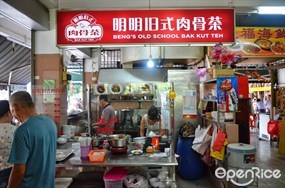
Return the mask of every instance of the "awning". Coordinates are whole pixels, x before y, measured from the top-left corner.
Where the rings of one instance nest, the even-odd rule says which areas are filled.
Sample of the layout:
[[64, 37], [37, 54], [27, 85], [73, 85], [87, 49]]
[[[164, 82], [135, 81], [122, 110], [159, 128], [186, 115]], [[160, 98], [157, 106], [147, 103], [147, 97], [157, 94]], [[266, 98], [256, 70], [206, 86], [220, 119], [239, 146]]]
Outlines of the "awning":
[[0, 84], [4, 85], [9, 83], [9, 76], [11, 73], [11, 79], [10, 84], [20, 85], [24, 85], [28, 84], [31, 80], [31, 51], [30, 49], [8, 40], [4, 37], [0, 35]]

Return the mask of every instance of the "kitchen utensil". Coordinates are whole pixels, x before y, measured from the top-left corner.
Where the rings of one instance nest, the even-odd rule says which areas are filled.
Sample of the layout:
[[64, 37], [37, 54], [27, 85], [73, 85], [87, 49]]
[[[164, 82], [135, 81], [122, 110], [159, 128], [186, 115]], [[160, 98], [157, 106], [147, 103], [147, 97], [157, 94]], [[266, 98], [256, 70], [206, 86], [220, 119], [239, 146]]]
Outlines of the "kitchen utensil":
[[134, 155], [140, 155], [144, 152], [141, 150], [133, 150], [130, 152]]
[[133, 121], [132, 117], [134, 112], [132, 109], [128, 108], [124, 109], [122, 109], [121, 112], [121, 124], [124, 125], [128, 128], [134, 127], [133, 126]]
[[76, 126], [72, 125], [62, 125], [62, 132], [63, 134], [68, 136], [68, 138], [74, 137], [75, 133]]
[[126, 146], [122, 147], [112, 147], [111, 150], [111, 154], [118, 155], [122, 154], [126, 154], [128, 149], [128, 147]]
[[67, 142], [67, 138], [61, 137], [60, 136], [57, 140], [57, 143], [60, 144], [65, 144]]
[[61, 138], [66, 138], [67, 140], [69, 136], [67, 135], [60, 135]]
[[99, 134], [92, 137], [92, 145], [93, 147], [97, 147], [103, 145], [105, 138], [106, 140], [106, 135], [102, 134]]
[[121, 123], [122, 122], [122, 118], [121, 111], [119, 110], [115, 110], [115, 115], [118, 123]]
[[123, 134], [115, 134], [107, 136], [107, 138], [108, 142], [111, 147], [123, 147], [127, 145], [127, 136]]
[[143, 150], [145, 142], [146, 142], [146, 137], [136, 137], [133, 139], [136, 146], [136, 149]]

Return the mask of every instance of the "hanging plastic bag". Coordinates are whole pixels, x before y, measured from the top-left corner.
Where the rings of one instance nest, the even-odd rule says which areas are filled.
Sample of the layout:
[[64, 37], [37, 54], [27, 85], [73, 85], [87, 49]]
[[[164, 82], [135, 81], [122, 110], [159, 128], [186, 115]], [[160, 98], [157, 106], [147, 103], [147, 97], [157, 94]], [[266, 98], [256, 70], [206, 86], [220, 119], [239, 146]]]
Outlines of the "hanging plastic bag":
[[273, 135], [279, 135], [279, 123], [282, 123], [275, 120], [270, 120], [267, 124], [267, 128], [268, 134]]
[[193, 144], [195, 144], [202, 143], [206, 137], [208, 133], [212, 126], [213, 125], [210, 125], [206, 128], [201, 128], [200, 125], [195, 129], [195, 138], [193, 142]]
[[204, 155], [205, 151], [209, 148], [212, 138], [213, 125], [211, 124], [210, 126], [209, 124], [207, 128], [200, 128], [200, 125], [196, 128], [195, 133], [195, 138], [193, 142], [192, 149], [199, 153], [199, 154]]
[[217, 133], [218, 129], [216, 125], [214, 125], [213, 128], [212, 134], [212, 138], [211, 142], [210, 149], [212, 149], [214, 142], [217, 136]]
[[210, 156], [211, 151], [209, 147], [208, 147], [201, 159], [207, 166], [212, 166], [216, 163], [215, 162], [214, 158]]
[[192, 145], [192, 149], [199, 153], [199, 154], [204, 155], [205, 151], [209, 148], [211, 142], [211, 138], [213, 138], [208, 134], [207, 133], [204, 139], [201, 143], [194, 144]]
[[214, 151], [221, 151], [226, 139], [226, 134], [220, 129], [219, 129], [213, 145], [212, 148]]
[[225, 150], [227, 143], [228, 145], [227, 139], [226, 139], [220, 151], [216, 151], [212, 149], [210, 155], [212, 157], [219, 160], [224, 160], [225, 156]]

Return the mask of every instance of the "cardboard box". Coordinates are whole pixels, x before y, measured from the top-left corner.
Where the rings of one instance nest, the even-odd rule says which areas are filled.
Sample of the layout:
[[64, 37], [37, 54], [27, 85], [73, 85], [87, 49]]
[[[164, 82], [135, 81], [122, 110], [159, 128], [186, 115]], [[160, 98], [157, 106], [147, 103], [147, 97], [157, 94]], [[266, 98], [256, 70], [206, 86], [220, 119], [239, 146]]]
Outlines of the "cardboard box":
[[239, 135], [238, 124], [227, 124], [225, 125], [226, 131], [228, 141], [229, 145], [231, 143], [239, 143]]

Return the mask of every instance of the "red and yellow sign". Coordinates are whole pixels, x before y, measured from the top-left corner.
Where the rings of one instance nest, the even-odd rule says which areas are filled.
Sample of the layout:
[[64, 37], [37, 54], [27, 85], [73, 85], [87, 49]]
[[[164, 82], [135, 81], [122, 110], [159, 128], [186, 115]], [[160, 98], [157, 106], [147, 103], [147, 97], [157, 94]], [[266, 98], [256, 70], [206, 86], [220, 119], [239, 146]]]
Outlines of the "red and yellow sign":
[[236, 27], [236, 44], [228, 47], [228, 50], [234, 52], [238, 53], [244, 57], [251, 56], [264, 56], [269, 57], [267, 56], [284, 57], [285, 55], [285, 28], [269, 27]]
[[59, 46], [82, 45], [99, 45], [108, 44], [110, 45], [125, 44], [170, 43], [218, 43], [216, 42], [230, 43], [234, 42], [234, 9], [188, 9], [186, 10], [129, 10], [107, 11], [57, 11], [57, 43]]

